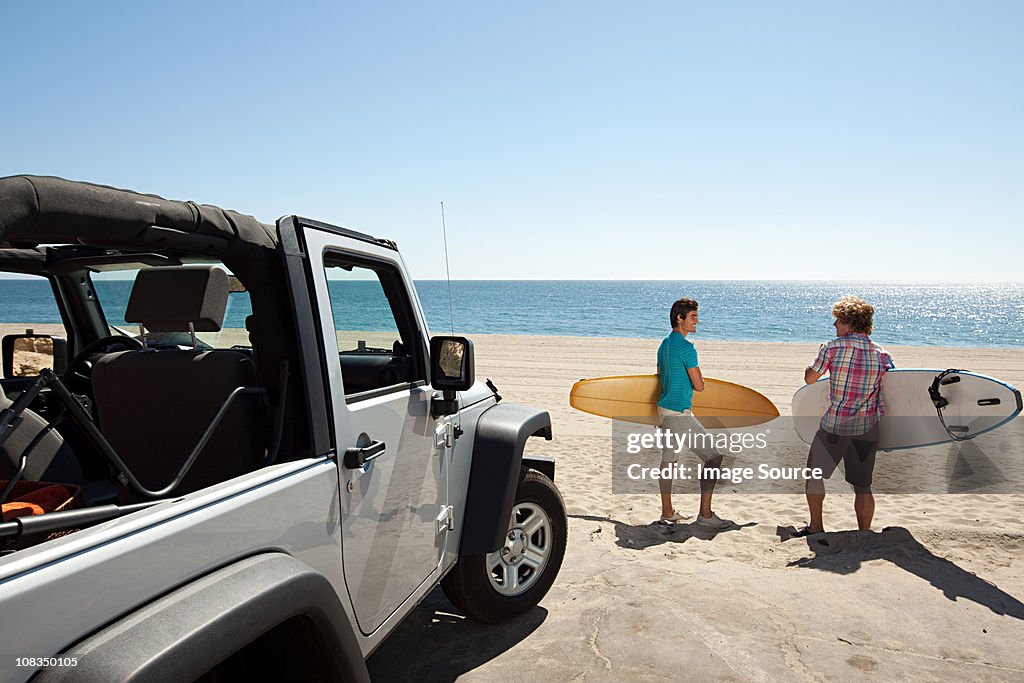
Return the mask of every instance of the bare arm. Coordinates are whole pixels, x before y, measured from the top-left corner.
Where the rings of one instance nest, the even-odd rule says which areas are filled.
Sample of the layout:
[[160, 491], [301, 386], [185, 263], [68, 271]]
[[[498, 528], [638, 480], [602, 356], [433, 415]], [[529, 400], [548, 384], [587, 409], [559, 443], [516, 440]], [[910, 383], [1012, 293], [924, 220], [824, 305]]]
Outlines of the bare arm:
[[694, 391], [699, 392], [703, 391], [705, 389], [705, 385], [701, 371], [699, 367], [688, 368], [687, 371], [690, 381], [693, 387]]
[[823, 373], [818, 372], [810, 367], [805, 368], [804, 378], [805, 384], [813, 384], [819, 380], [822, 377]]

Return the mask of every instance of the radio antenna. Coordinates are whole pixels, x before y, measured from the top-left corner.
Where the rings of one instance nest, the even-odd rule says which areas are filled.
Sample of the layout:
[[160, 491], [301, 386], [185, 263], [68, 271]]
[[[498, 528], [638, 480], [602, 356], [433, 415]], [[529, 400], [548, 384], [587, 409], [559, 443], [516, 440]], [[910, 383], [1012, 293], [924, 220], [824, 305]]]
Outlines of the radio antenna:
[[452, 300], [450, 272], [447, 244], [445, 219], [444, 210], [444, 204], [442, 200], [440, 203], [441, 211], [443, 238], [445, 257], [449, 307], [451, 330], [451, 334], [454, 335], [454, 320]]

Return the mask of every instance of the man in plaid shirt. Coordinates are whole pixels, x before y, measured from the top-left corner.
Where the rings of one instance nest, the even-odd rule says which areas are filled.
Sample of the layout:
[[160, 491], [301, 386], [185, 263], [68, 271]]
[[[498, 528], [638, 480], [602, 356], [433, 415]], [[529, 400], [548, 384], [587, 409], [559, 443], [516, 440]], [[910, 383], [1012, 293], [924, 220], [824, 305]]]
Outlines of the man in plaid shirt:
[[[875, 507], [871, 484], [879, 436], [878, 421], [885, 411], [880, 384], [885, 372], [894, 367], [891, 356], [869, 338], [873, 325], [873, 308], [867, 301], [847, 295], [835, 303], [832, 309], [837, 337], [822, 345], [815, 360], [805, 371], [804, 381], [811, 385], [829, 373], [829, 406], [822, 418], [808, 455], [807, 468], [820, 467], [825, 480], [832, 475], [841, 459], [844, 463], [845, 478], [855, 489], [854, 507], [860, 530], [870, 529]], [[823, 479], [807, 479], [806, 492], [811, 522], [796, 534], [802, 536], [823, 531], [823, 503], [825, 495]]]

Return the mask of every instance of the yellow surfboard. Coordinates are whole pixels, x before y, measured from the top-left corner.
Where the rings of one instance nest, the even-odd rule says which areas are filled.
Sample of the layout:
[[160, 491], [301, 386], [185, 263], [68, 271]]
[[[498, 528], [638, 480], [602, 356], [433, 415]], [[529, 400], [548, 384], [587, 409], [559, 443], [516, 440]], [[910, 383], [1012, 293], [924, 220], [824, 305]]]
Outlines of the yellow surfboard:
[[[579, 380], [572, 386], [569, 401], [572, 407], [587, 413], [643, 424], [658, 424], [657, 402], [661, 395], [661, 384], [658, 375], [628, 375]], [[705, 391], [694, 393], [693, 413], [706, 428], [738, 428], [762, 424], [779, 416], [779, 411], [770, 399], [750, 388], [726, 381], [705, 378]]]

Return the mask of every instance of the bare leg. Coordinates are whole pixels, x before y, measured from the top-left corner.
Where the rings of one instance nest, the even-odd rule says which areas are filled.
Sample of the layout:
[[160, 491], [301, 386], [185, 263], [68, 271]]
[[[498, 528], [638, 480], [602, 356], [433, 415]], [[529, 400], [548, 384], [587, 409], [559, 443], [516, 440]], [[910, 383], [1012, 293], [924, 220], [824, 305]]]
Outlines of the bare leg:
[[712, 509], [711, 504], [713, 492], [713, 484], [711, 489], [706, 491], [702, 489], [700, 496], [700, 500], [699, 515], [702, 517], [707, 518], [712, 515]]
[[810, 516], [810, 521], [808, 527], [811, 532], [815, 533], [823, 531], [823, 503], [825, 496], [825, 492], [815, 492], [808, 490], [806, 495]]
[[859, 530], [870, 530], [875, 508], [875, 502], [872, 492], [869, 491], [865, 492], [856, 492], [855, 497], [854, 506]]
[[823, 478], [808, 478], [805, 483], [805, 490], [810, 519], [807, 528], [810, 533], [818, 533], [824, 531], [823, 520], [823, 504], [825, 497], [825, 490], [824, 479], [829, 477], [834, 471], [837, 463], [830, 449], [829, 443], [835, 443], [835, 438], [824, 430], [819, 428], [813, 440], [808, 453], [807, 467], [819, 469]]
[[[671, 499], [673, 479], [668, 478], [662, 478], [658, 480], [661, 500], [661, 514], [662, 518], [668, 518], [674, 514], [674, 510]], [[661, 469], [663, 470], [667, 467], [671, 467], [671, 463], [661, 462]]]
[[[699, 514], [701, 517], [708, 518], [713, 514], [712, 507], [712, 500], [713, 492], [717, 482], [717, 477], [709, 477], [700, 479], [700, 501]], [[705, 463], [704, 467], [716, 468], [720, 468], [722, 464], [722, 456], [718, 455]]]

